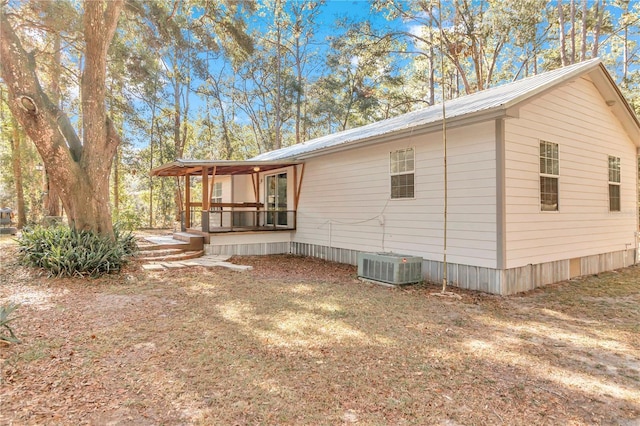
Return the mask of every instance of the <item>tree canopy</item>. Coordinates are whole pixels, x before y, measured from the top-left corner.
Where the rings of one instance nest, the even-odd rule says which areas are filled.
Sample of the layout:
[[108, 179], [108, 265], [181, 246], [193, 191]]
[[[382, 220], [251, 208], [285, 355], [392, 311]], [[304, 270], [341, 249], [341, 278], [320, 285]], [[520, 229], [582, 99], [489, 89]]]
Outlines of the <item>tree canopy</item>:
[[[0, 83], [0, 125], [3, 130], [0, 145], [2, 204], [16, 207], [21, 197], [32, 221], [51, 210], [58, 196], [67, 214], [81, 227], [110, 230], [107, 216], [139, 226], [169, 225], [175, 218], [175, 200], [178, 196], [176, 182], [148, 177], [151, 167], [179, 158], [243, 159], [266, 151], [411, 111], [437, 102], [594, 57], [601, 58], [636, 111], [640, 113], [640, 3], [622, 0], [524, 0], [520, 2], [455, 0], [450, 2], [391, 0], [358, 1], [359, 10], [349, 2], [264, 0], [215, 2], [200, 0], [150, 2], [138, 0], [74, 2], [70, 0], [1, 2], [2, 79]], [[43, 183], [34, 167], [39, 163], [47, 171]], [[87, 216], [99, 217], [100, 224], [78, 218]], [[46, 192], [48, 208], [39, 207]], [[70, 194], [84, 193], [75, 202]]]

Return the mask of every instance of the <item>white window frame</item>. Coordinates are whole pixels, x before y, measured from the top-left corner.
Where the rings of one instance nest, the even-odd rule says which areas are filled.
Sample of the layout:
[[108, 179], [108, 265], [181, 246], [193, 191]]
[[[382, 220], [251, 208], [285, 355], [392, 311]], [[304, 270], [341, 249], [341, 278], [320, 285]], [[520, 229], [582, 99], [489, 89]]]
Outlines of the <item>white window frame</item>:
[[[408, 147], [399, 150], [391, 151], [389, 156], [390, 192], [390, 200], [398, 200], [415, 199], [415, 147]], [[397, 196], [394, 196], [394, 184], [393, 186], [394, 177], [401, 176], [408, 176], [412, 176], [412, 194], [401, 194]], [[411, 158], [407, 158], [406, 153], [411, 152]], [[402, 154], [402, 159], [398, 158]], [[408, 185], [404, 185], [404, 187], [408, 187]]]
[[[620, 157], [609, 155], [608, 158], [608, 190], [609, 212], [613, 212], [615, 213], [621, 211], [621, 172]], [[612, 209], [612, 194], [611, 190], [615, 187], [617, 187], [617, 209]]]
[[[211, 203], [222, 203], [222, 182], [215, 182], [214, 185], [214, 189], [213, 187], [212, 194]], [[216, 211], [222, 209], [219, 207], [213, 207], [212, 210]]]
[[[540, 212], [558, 212], [559, 210], [560, 181], [559, 166], [560, 159], [559, 150], [559, 144], [554, 142], [539, 140], [539, 176], [540, 188], [539, 186], [540, 208]], [[556, 203], [555, 208], [545, 208], [545, 204], [543, 204], [543, 180], [547, 180], [549, 179], [554, 179], [556, 183]], [[546, 156], [546, 147], [550, 145], [553, 148], [551, 156]], [[545, 147], [544, 154], [543, 152], [543, 144]]]

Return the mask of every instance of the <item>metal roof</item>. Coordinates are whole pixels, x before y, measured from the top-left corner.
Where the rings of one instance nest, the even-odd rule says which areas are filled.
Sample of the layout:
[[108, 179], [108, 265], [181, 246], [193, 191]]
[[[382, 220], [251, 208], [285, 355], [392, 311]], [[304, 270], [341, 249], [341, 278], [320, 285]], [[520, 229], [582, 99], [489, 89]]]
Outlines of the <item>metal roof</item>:
[[[599, 68], [606, 72], [600, 60], [598, 58], [533, 76], [454, 99], [445, 102], [445, 115], [448, 123], [452, 123], [472, 117], [478, 116], [484, 118], [492, 113], [504, 113], [509, 108], [550, 88], [571, 80]], [[288, 147], [258, 155], [250, 160], [267, 160], [302, 159], [363, 143], [367, 141], [380, 141], [381, 137], [402, 132], [432, 127], [442, 123], [442, 104], [437, 104], [423, 109], [411, 112], [386, 120], [328, 135]], [[638, 120], [633, 112], [629, 110], [637, 124]]]
[[258, 160], [237, 161], [227, 160], [214, 160], [210, 161], [202, 160], [179, 159], [173, 162], [165, 164], [154, 169], [150, 172], [152, 176], [200, 176], [206, 167], [208, 175], [215, 173], [217, 175], [227, 175], [248, 174], [281, 168], [301, 163], [301, 161], [294, 161], [288, 160], [284, 161], [278, 160], [274, 161]]

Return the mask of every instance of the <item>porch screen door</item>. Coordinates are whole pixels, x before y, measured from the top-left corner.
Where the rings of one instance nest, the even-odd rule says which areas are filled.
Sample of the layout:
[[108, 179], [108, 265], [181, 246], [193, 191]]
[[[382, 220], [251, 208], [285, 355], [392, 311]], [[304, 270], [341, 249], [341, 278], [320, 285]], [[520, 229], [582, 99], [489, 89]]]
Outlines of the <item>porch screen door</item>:
[[267, 206], [266, 225], [287, 226], [287, 173], [282, 173], [280, 174], [266, 176], [266, 198]]

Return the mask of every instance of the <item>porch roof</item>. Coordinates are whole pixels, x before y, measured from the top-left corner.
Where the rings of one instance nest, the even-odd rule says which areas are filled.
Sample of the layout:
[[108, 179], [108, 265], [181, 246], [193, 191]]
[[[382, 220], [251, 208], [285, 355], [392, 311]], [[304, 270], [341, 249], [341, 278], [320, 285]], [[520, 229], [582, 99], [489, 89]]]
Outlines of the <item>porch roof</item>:
[[277, 169], [294, 165], [301, 164], [303, 161], [283, 160], [255, 160], [245, 161], [223, 160], [213, 160], [209, 161], [205, 160], [180, 159], [173, 162], [165, 164], [151, 170], [150, 174], [153, 176], [201, 176], [204, 169], [206, 168], [209, 175], [213, 175], [215, 169], [215, 175], [234, 175], [249, 174]]

